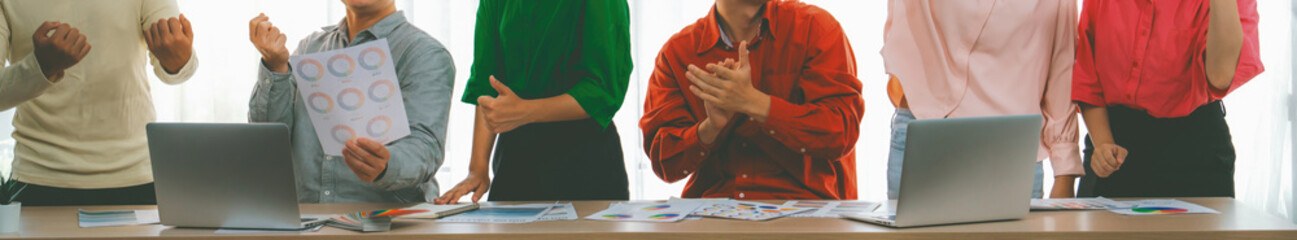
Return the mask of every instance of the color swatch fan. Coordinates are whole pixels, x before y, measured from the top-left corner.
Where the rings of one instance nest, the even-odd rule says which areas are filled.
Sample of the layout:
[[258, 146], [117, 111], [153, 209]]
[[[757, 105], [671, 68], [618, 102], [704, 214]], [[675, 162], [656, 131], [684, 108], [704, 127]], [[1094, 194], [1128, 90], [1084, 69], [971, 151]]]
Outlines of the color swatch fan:
[[1159, 215], [1203, 213], [1210, 214], [1219, 214], [1219, 212], [1212, 209], [1195, 204], [1173, 199], [1158, 199], [1154, 200], [1126, 201], [1128, 202], [1122, 202], [1133, 206], [1129, 208], [1117, 209], [1111, 209], [1108, 211], [1124, 215]]
[[298, 89], [325, 154], [340, 155], [347, 141], [359, 138], [365, 138], [385, 144], [410, 134], [409, 125], [392, 56], [386, 38], [342, 49], [299, 55], [290, 57], [292, 73], [296, 80]]

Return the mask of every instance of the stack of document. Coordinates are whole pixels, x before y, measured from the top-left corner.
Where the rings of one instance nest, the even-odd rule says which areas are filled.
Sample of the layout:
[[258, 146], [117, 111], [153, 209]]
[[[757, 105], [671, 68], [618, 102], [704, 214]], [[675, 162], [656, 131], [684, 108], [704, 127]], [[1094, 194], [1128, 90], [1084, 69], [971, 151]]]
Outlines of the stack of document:
[[758, 221], [774, 219], [812, 210], [813, 208], [800, 207], [785, 205], [785, 206], [755, 202], [740, 201], [725, 199], [672, 199], [665, 202], [621, 202], [610, 204], [609, 208], [586, 217], [586, 219], [609, 221], [675, 222], [691, 219], [690, 217], [706, 217]]
[[784, 206], [757, 202], [739, 201], [730, 201], [713, 203], [703, 206], [691, 214], [693, 215], [707, 217], [722, 218], [753, 221], [764, 221], [813, 210], [815, 208], [810, 208], [790, 206]]
[[528, 223], [540, 220], [542, 216], [547, 215], [555, 205], [553, 204], [526, 204], [522, 205], [504, 205], [482, 206], [475, 210], [447, 217], [442, 218], [437, 222], [460, 223]]
[[107, 211], [89, 211], [78, 208], [78, 225], [83, 228], [96, 227], [119, 226], [158, 224], [159, 222], [158, 210], [129, 210]]

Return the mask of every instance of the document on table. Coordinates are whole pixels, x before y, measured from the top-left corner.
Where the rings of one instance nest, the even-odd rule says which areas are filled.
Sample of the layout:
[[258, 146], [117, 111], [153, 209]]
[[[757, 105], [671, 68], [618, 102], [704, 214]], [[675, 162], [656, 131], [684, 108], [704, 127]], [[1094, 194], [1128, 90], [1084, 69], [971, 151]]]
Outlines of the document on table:
[[1116, 201], [1101, 197], [1097, 198], [1070, 198], [1048, 199], [1032, 199], [1030, 205], [1032, 210], [1090, 210], [1119, 209], [1130, 208], [1132, 204]]
[[1159, 215], [1204, 213], [1213, 214], [1220, 214], [1215, 210], [1195, 204], [1173, 199], [1148, 199], [1150, 200], [1128, 201], [1123, 202], [1132, 205], [1130, 208], [1118, 209], [1109, 209], [1111, 212], [1124, 215]]
[[325, 154], [340, 155], [347, 141], [358, 138], [365, 138], [385, 144], [409, 135], [410, 131], [402, 95], [387, 40], [381, 39], [375, 41], [337, 50], [291, 56], [290, 61], [297, 86]]
[[708, 217], [736, 219], [754, 221], [763, 221], [778, 218], [812, 210], [812, 208], [808, 208], [776, 205], [756, 202], [740, 201], [729, 201], [706, 204], [690, 214], [694, 215]]
[[78, 221], [79, 227], [85, 228], [96, 227], [121, 226], [159, 224], [160, 220], [157, 210], [127, 210], [105, 211], [89, 211], [82, 209], [78, 209]]
[[799, 200], [787, 201], [783, 206], [787, 207], [811, 208], [815, 210], [791, 215], [790, 217], [803, 217], [826, 218], [841, 218], [841, 214], [866, 214], [871, 213], [881, 205], [873, 202], [861, 201], [841, 201], [811, 200], [803, 201]]
[[540, 217], [537, 221], [555, 221], [578, 220], [579, 218], [572, 203], [556, 203], [554, 204], [531, 204], [517, 205], [520, 206], [541, 207], [550, 206], [550, 210]]
[[538, 206], [518, 205], [482, 206], [475, 210], [442, 218], [436, 222], [463, 223], [527, 223], [537, 221], [551, 209], [552, 205], [546, 204]]
[[610, 204], [609, 208], [586, 217], [586, 219], [609, 221], [633, 221], [656, 222], [675, 222], [683, 220], [690, 214], [707, 203], [703, 201], [669, 201], [667, 202], [651, 202], [629, 203], [620, 202]]

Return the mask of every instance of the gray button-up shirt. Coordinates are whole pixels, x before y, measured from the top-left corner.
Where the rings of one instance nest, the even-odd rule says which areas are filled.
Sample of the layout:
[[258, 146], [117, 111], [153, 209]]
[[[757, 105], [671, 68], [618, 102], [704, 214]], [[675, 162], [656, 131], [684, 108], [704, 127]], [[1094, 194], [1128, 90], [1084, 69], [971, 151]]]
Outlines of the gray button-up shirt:
[[391, 155], [386, 172], [382, 177], [371, 183], [362, 182], [343, 161], [343, 157], [324, 154], [294, 78], [290, 73], [274, 73], [259, 63], [260, 73], [250, 103], [249, 122], [275, 122], [288, 124], [292, 133], [293, 160], [295, 168], [299, 202], [309, 203], [356, 202], [428, 202], [438, 196], [439, 190], [434, 174], [443, 161], [446, 131], [455, 71], [451, 56], [441, 43], [407, 21], [401, 11], [388, 16], [370, 28], [359, 33], [353, 41], [349, 41], [346, 21], [325, 27], [302, 40], [293, 55], [334, 50], [386, 38], [391, 49], [408, 118], [411, 135], [387, 144]]

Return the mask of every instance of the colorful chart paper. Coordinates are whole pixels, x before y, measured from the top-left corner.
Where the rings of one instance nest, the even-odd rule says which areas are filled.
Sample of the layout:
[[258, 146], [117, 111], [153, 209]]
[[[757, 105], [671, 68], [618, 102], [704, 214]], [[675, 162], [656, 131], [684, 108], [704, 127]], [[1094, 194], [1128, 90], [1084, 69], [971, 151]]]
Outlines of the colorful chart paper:
[[1073, 198], [1051, 199], [1031, 199], [1031, 210], [1094, 210], [1131, 208], [1130, 204], [1116, 201], [1100, 197], [1098, 198]]
[[735, 219], [754, 221], [763, 221], [791, 215], [811, 210], [814, 208], [809, 208], [790, 206], [783, 206], [756, 202], [738, 201], [729, 201], [727, 202], [715, 203], [704, 206], [693, 212], [692, 215], [708, 217]]
[[684, 219], [693, 211], [703, 205], [703, 202], [674, 202], [660, 203], [655, 202], [649, 203], [613, 203], [607, 209], [586, 217], [588, 219], [610, 221], [634, 221], [657, 222], [676, 222]]
[[437, 221], [440, 222], [479, 223], [527, 223], [537, 221], [548, 212], [551, 210], [552, 206], [547, 204], [541, 205], [528, 205], [508, 205], [482, 206], [476, 210], [471, 211], [443, 218]]
[[375, 41], [337, 50], [292, 56], [290, 61], [300, 94], [313, 124], [322, 147], [326, 154], [340, 155], [347, 141], [359, 138], [365, 138], [385, 144], [409, 135], [410, 131], [402, 96], [387, 40], [380, 39]]
[[1219, 214], [1219, 212], [1215, 210], [1195, 204], [1174, 199], [1157, 199], [1153, 200], [1127, 201], [1125, 203], [1131, 205], [1131, 208], [1113, 209], [1109, 209], [1110, 212], [1126, 215], [1159, 215], [1182, 214], [1194, 214], [1198, 213]]
[[795, 200], [786, 202], [783, 207], [811, 208], [812, 210], [805, 212], [791, 215], [790, 217], [834, 218], [841, 218], [841, 214], [860, 214], [871, 213], [881, 205], [877, 203], [862, 201], [821, 201], [817, 200], [807, 201], [799, 201]]

